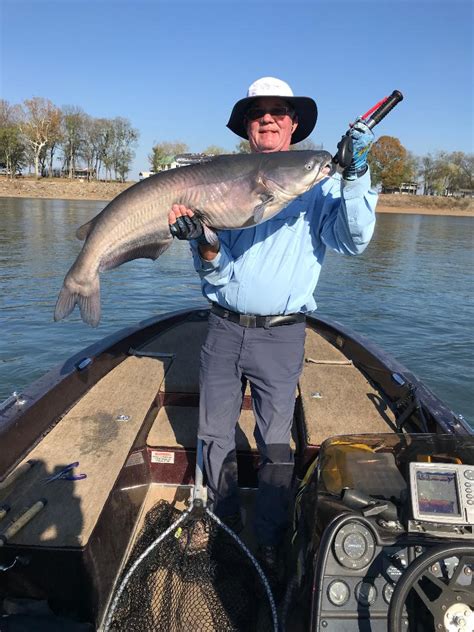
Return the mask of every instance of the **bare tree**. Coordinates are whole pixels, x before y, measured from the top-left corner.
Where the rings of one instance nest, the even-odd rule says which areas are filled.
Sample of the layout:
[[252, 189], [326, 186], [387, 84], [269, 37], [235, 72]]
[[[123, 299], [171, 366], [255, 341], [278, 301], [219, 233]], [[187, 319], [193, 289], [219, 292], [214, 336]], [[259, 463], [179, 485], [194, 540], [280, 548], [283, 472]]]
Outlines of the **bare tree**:
[[39, 166], [41, 153], [51, 138], [56, 134], [60, 124], [61, 118], [61, 111], [48, 99], [40, 97], [35, 97], [24, 101], [23, 114], [19, 127], [32, 151], [33, 155], [36, 177], [40, 176]]
[[99, 156], [101, 136], [101, 128], [97, 121], [99, 120], [85, 114], [84, 136], [82, 140], [80, 153], [81, 157], [87, 165], [87, 179], [89, 179], [92, 173], [97, 180], [98, 176], [97, 168], [99, 163]]
[[139, 131], [133, 128], [129, 120], [121, 117], [118, 117], [113, 120], [114, 137], [113, 150], [113, 166], [115, 174], [115, 178], [125, 183], [126, 177], [130, 169], [131, 162], [135, 154], [132, 148], [136, 143], [139, 137]]

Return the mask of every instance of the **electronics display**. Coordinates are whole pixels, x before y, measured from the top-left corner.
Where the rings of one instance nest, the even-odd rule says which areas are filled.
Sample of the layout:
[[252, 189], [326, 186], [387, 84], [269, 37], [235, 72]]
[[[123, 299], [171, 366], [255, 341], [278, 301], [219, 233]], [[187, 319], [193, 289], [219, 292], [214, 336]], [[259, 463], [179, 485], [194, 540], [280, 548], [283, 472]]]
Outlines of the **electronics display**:
[[467, 465], [436, 463], [410, 463], [410, 477], [413, 517], [417, 520], [440, 523], [459, 524], [459, 525], [474, 524], [474, 467]]

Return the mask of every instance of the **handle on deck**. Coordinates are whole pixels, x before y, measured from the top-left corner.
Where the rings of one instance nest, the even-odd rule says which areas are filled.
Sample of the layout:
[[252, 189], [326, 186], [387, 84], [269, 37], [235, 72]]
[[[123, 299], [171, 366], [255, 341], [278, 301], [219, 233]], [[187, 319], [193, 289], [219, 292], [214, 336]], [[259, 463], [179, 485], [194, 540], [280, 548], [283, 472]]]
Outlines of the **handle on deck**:
[[0, 490], [4, 490], [10, 486], [20, 477], [28, 471], [36, 464], [37, 460], [29, 460], [24, 463], [11, 472], [7, 478], [0, 482]]
[[24, 527], [46, 506], [47, 500], [43, 498], [37, 501], [12, 523], [10, 525], [4, 532], [0, 534], [0, 547], [4, 545]]
[[203, 483], [203, 441], [199, 438], [197, 443], [196, 458], [195, 481], [192, 502], [193, 507], [205, 507], [207, 499], [206, 489]]

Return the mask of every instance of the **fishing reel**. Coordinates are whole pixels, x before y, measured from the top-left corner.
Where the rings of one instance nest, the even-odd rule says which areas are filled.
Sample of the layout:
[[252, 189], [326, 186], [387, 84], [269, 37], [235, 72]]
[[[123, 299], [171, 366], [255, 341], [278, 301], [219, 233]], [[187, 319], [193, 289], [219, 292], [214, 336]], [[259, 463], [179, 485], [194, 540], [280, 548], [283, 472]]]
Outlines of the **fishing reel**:
[[[381, 121], [403, 98], [402, 92], [394, 90], [390, 96], [386, 97], [380, 101], [367, 112], [359, 118], [371, 129]], [[350, 129], [342, 137], [337, 146], [337, 152], [332, 160], [334, 164], [338, 165], [342, 171], [351, 164], [353, 154], [353, 142], [350, 133]]]

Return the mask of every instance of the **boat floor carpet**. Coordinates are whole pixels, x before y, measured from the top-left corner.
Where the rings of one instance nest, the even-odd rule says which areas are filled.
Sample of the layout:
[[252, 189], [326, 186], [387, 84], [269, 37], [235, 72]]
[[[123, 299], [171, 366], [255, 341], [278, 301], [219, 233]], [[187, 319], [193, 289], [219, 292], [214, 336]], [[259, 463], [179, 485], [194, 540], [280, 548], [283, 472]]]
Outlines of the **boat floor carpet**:
[[[300, 426], [300, 432], [308, 445], [320, 445], [327, 437], [350, 433], [391, 432], [395, 430], [395, 417], [383, 400], [379, 391], [348, 359], [344, 353], [308, 326], [306, 330], [305, 360], [296, 395], [300, 395], [302, 415], [295, 423]], [[158, 335], [141, 348], [141, 352], [173, 354], [174, 358], [161, 387], [163, 392], [199, 395], [199, 353], [206, 336], [207, 322], [191, 321], [179, 324]], [[168, 446], [177, 445], [189, 449], [196, 445], [197, 409], [185, 406], [174, 405], [161, 408], [146, 442], [151, 446]], [[255, 421], [252, 410], [242, 410], [236, 433], [236, 445], [239, 450], [256, 450], [256, 444], [253, 435]], [[292, 441], [293, 449], [297, 432], [294, 427]], [[247, 384], [246, 396], [250, 396], [250, 390]]]
[[382, 398], [380, 391], [365, 376], [342, 352], [314, 331], [307, 328], [307, 336], [305, 348], [305, 362], [298, 386], [303, 410], [303, 430], [308, 445], [319, 445], [327, 438], [343, 434], [354, 434], [395, 432], [396, 428], [394, 415]]

